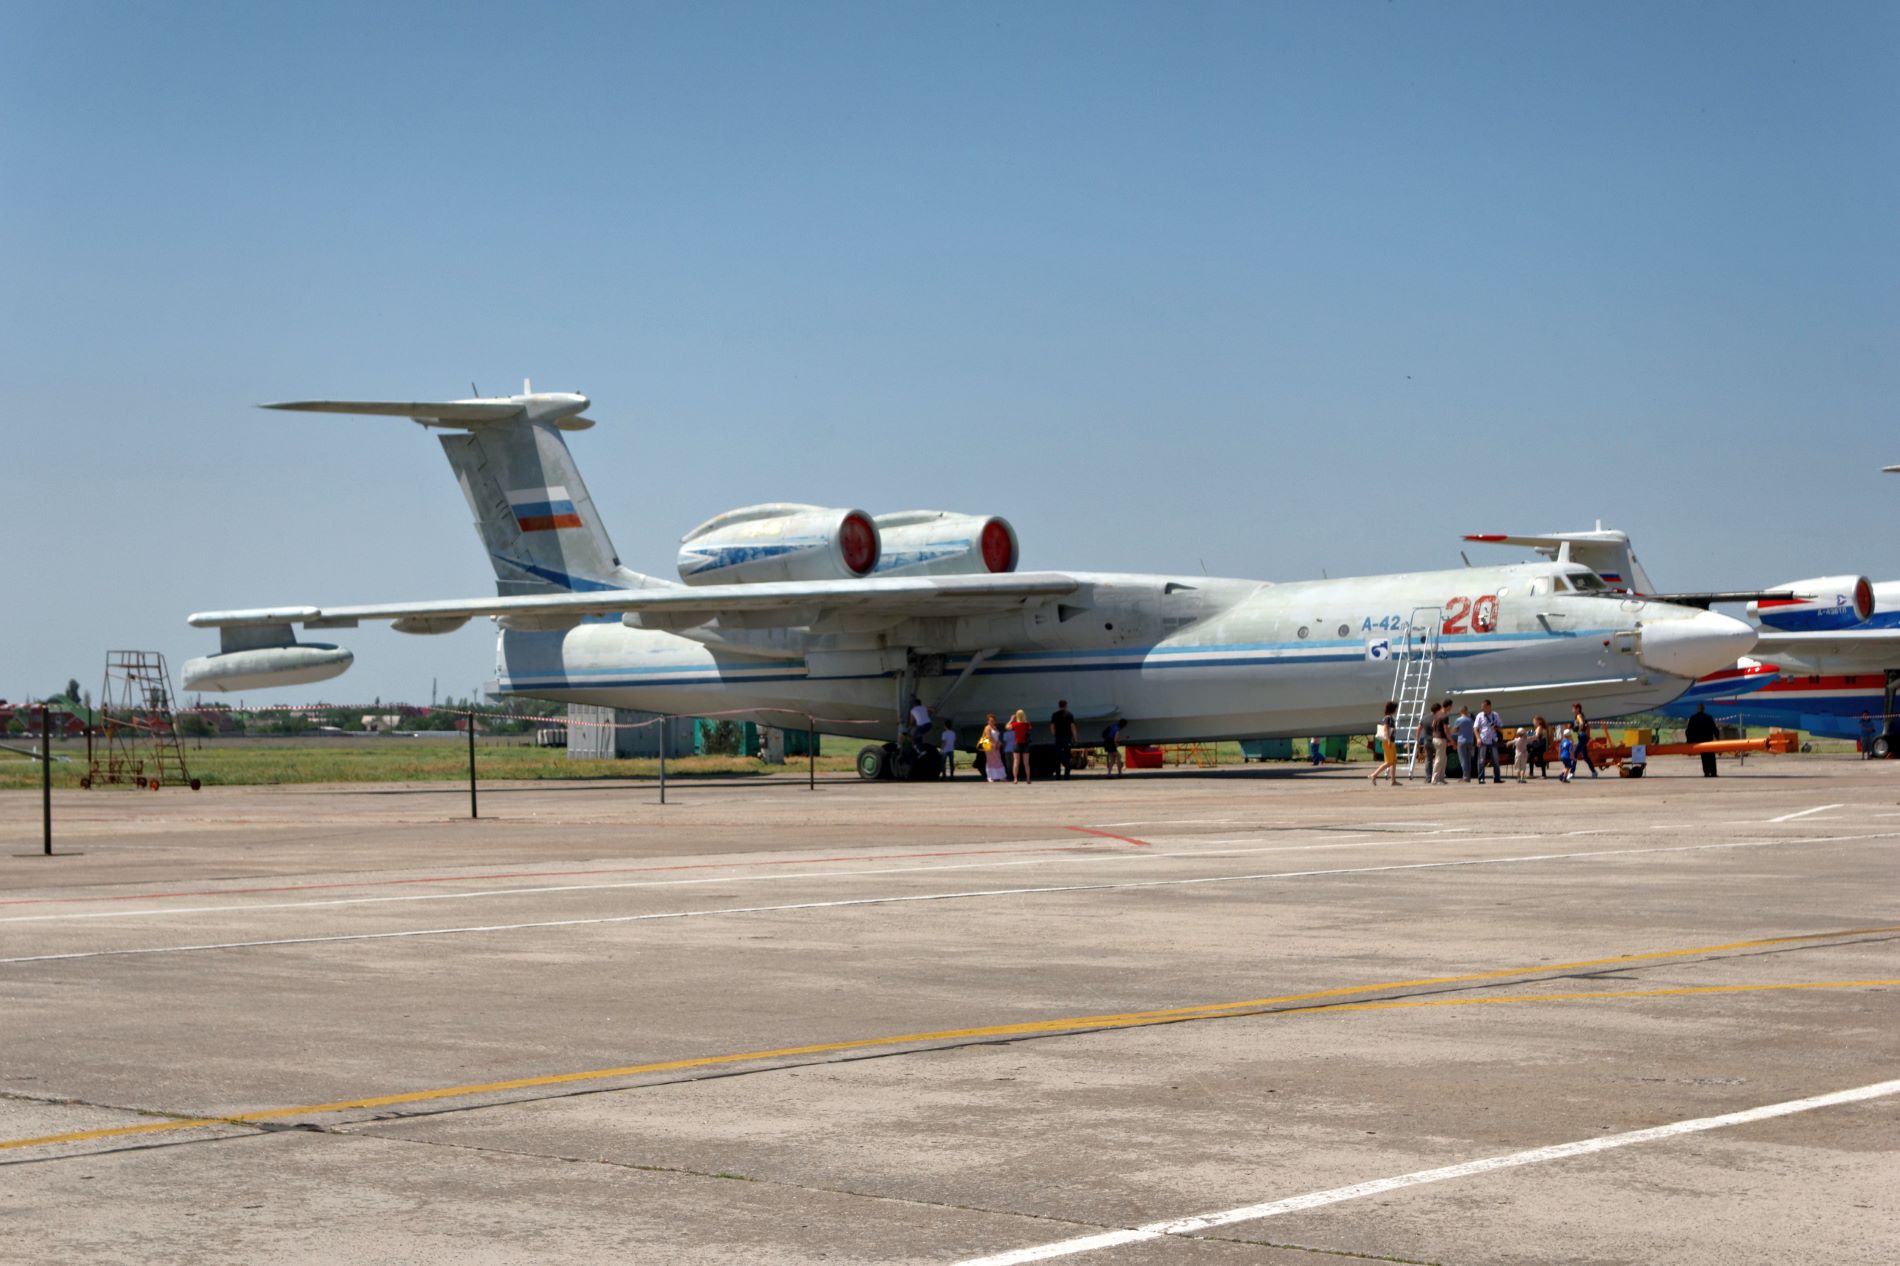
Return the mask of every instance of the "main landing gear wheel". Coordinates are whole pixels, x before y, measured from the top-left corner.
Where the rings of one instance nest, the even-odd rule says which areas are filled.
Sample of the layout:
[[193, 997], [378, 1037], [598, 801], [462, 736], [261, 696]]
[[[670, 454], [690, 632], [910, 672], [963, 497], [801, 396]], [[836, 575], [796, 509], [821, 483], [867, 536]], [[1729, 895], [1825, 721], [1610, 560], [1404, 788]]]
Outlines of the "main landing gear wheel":
[[1889, 737], [1884, 734], [1873, 738], [1870, 749], [1871, 755], [1876, 759], [1889, 759], [1893, 754], [1893, 745]]
[[856, 758], [857, 771], [862, 779], [875, 781], [890, 777], [890, 764], [887, 751], [883, 746], [869, 745], [860, 750]]

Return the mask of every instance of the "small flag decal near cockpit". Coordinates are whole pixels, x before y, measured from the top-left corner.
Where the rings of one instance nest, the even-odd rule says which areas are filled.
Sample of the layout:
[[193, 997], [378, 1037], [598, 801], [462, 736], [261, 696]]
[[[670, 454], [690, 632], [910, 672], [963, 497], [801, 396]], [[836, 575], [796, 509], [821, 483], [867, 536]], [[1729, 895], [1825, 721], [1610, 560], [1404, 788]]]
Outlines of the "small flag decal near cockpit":
[[530, 532], [582, 527], [582, 523], [565, 487], [554, 486], [545, 488], [521, 490], [511, 490], [507, 493], [511, 510], [521, 531]]

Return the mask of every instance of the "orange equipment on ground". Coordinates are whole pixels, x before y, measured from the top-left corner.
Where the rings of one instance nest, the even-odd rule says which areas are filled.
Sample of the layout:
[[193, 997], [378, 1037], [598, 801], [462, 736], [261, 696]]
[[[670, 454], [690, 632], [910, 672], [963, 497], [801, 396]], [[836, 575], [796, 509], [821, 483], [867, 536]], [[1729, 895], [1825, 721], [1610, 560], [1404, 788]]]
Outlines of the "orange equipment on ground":
[[[1757, 739], [1720, 740], [1698, 743], [1645, 745], [1645, 757], [1675, 755], [1734, 754], [1762, 753], [1767, 754], [1788, 754], [1798, 750], [1799, 735], [1794, 731], [1774, 730], [1765, 737]], [[1590, 749], [1593, 759], [1600, 764], [1622, 764], [1633, 755], [1631, 746], [1594, 742]]]

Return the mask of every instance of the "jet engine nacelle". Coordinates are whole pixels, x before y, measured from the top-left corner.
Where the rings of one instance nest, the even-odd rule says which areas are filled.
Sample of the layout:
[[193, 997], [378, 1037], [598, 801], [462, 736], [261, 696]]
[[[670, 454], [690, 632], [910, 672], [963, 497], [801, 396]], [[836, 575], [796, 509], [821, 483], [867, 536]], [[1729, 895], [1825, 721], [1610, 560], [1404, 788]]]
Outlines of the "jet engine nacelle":
[[881, 575], [932, 575], [1005, 573], [1015, 571], [1019, 559], [1018, 540], [1012, 526], [1001, 517], [959, 514], [939, 511], [908, 511], [878, 516], [875, 522], [882, 541], [882, 555], [874, 570]]
[[1749, 603], [1747, 613], [1769, 628], [1785, 631], [1818, 631], [1848, 629], [1863, 623], [1874, 614], [1875, 602], [1871, 584], [1866, 577], [1852, 575], [1797, 580], [1774, 586], [1774, 590], [1791, 590], [1798, 596], [1792, 599], [1774, 599]]
[[353, 664], [353, 652], [331, 644], [303, 643], [294, 645], [236, 650], [191, 659], [182, 666], [182, 688], [190, 692], [226, 692], [313, 683], [341, 675]]
[[866, 576], [876, 568], [881, 554], [880, 534], [871, 517], [861, 510], [828, 508], [798, 504], [774, 503], [733, 510], [705, 522], [684, 537], [677, 561], [679, 575], [688, 585], [848, 579]]

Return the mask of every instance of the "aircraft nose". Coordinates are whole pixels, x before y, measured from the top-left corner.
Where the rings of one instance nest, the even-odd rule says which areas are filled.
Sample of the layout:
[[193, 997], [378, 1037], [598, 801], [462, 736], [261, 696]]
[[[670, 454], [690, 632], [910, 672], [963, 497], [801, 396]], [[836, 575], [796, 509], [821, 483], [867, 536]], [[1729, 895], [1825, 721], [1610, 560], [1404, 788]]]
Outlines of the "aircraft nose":
[[1642, 627], [1640, 658], [1646, 666], [1677, 676], [1694, 679], [1729, 666], [1752, 650], [1757, 640], [1757, 629], [1741, 620], [1708, 611], [1699, 611], [1687, 617], [1646, 622]]

